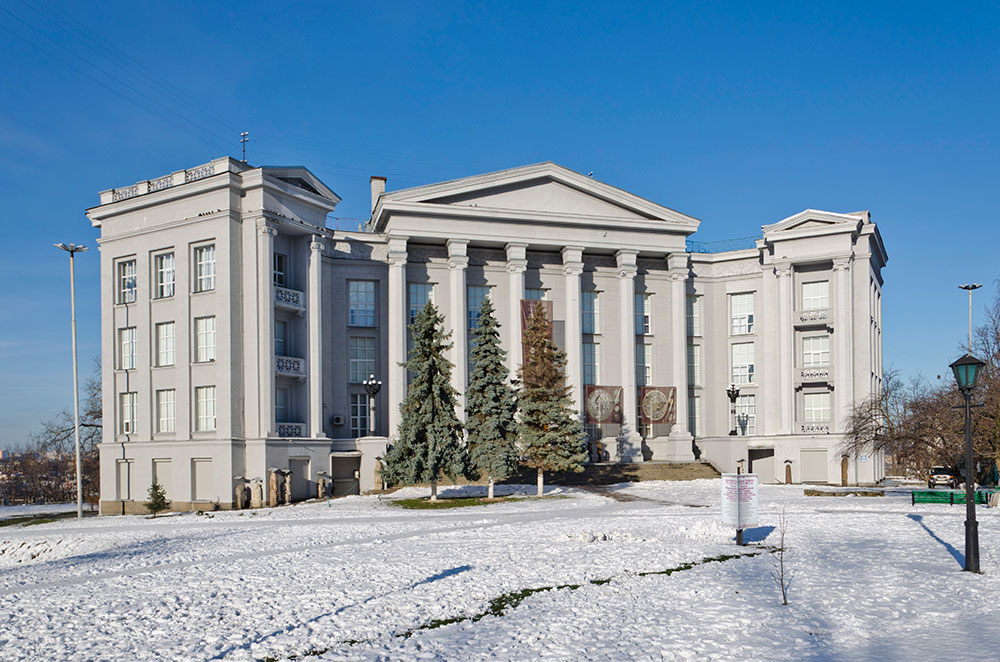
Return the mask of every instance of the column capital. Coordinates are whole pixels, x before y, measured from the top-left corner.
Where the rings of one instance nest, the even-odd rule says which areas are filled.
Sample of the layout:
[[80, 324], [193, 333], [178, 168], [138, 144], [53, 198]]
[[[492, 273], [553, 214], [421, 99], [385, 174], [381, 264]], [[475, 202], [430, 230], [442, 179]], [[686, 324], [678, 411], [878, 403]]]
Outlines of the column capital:
[[321, 252], [325, 249], [326, 245], [319, 236], [313, 234], [310, 244], [310, 250], [314, 252]]
[[787, 262], [780, 262], [774, 264], [774, 273], [778, 278], [782, 278], [791, 276], [792, 270], [791, 263]]
[[448, 260], [448, 265], [450, 269], [455, 270], [465, 270], [469, 263], [469, 258], [466, 256], [451, 256]]
[[450, 269], [457, 270], [463, 270], [468, 266], [469, 260], [467, 252], [469, 241], [465, 239], [448, 239], [446, 243], [448, 254], [448, 264]]
[[508, 273], [513, 274], [522, 274], [526, 271], [527, 267], [527, 259], [522, 259], [520, 260], [509, 260], [507, 263], [507, 269]]
[[852, 260], [852, 256], [844, 256], [840, 257], [833, 257], [833, 271], [841, 271], [849, 269], [851, 265]]
[[634, 278], [638, 271], [637, 266], [637, 260], [638, 250], [632, 249], [621, 249], [615, 253], [617, 264], [617, 274], [619, 279]]
[[563, 265], [564, 274], [571, 276], [578, 276], [582, 274], [583, 270], [583, 247], [579, 246], [567, 246], [562, 249]]
[[258, 218], [256, 222], [257, 231], [261, 235], [267, 235], [276, 236], [277, 232], [276, 224], [273, 222], [265, 218]]
[[408, 236], [398, 235], [390, 235], [387, 239], [388, 250], [387, 261], [390, 266], [405, 266], [408, 256], [406, 249], [406, 245], [408, 240]]
[[689, 271], [689, 253], [671, 253], [666, 257], [667, 267], [671, 270], [681, 270], [685, 272]]
[[526, 251], [528, 247], [528, 243], [510, 242], [505, 245], [506, 254], [509, 262], [517, 260], [526, 260]]
[[682, 281], [687, 282], [690, 273], [686, 270], [681, 270], [675, 269], [667, 272], [668, 279], [672, 282]]

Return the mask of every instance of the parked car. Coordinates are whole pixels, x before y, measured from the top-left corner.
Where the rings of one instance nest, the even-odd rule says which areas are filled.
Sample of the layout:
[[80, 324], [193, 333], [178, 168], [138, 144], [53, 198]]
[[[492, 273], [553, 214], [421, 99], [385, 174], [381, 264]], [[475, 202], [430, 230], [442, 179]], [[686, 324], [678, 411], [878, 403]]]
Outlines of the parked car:
[[962, 480], [958, 470], [942, 466], [936, 466], [931, 469], [928, 478], [928, 488], [933, 488], [941, 486], [957, 489]]

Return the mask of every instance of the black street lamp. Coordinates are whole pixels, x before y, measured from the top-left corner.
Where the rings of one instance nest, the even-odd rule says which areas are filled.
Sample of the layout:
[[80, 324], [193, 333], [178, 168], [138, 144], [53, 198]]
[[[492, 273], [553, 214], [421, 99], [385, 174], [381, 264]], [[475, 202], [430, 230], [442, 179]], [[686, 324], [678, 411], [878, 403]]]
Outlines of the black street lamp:
[[965, 465], [966, 497], [965, 546], [965, 571], [980, 573], [978, 534], [978, 523], [976, 519], [974, 495], [975, 467], [973, 455], [971, 419], [971, 395], [976, 386], [979, 374], [985, 363], [970, 353], [968, 353], [950, 365], [961, 393], [965, 401]]
[[376, 380], [372, 373], [368, 379], [362, 382], [369, 398], [369, 434], [374, 437], [375, 429], [375, 398], [382, 385], [382, 380]]
[[737, 436], [736, 404], [737, 399], [739, 396], [740, 392], [734, 383], [726, 392], [731, 404], [732, 428], [729, 434], [731, 436]]

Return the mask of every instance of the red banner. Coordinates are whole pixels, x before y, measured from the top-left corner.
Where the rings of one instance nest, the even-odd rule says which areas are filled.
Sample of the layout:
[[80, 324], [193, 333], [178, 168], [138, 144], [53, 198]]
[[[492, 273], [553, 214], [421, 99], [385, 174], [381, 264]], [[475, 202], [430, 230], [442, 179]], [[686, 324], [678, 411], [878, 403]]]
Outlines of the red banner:
[[676, 404], [676, 387], [658, 387], [647, 386], [639, 388], [639, 399], [640, 421], [645, 424], [675, 424], [677, 419]]
[[606, 386], [586, 385], [585, 390], [585, 406], [587, 422], [592, 424], [609, 423], [622, 423], [622, 386]]

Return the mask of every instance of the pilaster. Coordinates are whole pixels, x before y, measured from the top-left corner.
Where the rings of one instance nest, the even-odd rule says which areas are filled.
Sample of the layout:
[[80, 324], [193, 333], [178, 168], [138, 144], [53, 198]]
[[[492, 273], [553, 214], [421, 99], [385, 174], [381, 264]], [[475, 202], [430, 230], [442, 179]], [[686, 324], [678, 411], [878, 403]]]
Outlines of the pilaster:
[[565, 348], [567, 359], [567, 383], [579, 414], [583, 416], [582, 369], [582, 322], [581, 299], [581, 278], [583, 271], [583, 247], [575, 246], [568, 246], [562, 249], [563, 267], [565, 278], [566, 305], [565, 314]]
[[451, 379], [452, 386], [458, 394], [456, 398], [457, 406], [456, 414], [460, 420], [464, 420], [465, 398], [468, 370], [467, 304], [466, 272], [469, 260], [467, 254], [468, 240], [458, 239], [449, 239], [447, 243], [450, 287], [451, 293], [449, 300], [449, 313], [452, 335], [452, 357], [453, 369]]
[[310, 243], [308, 271], [308, 301], [307, 306], [309, 358], [308, 378], [309, 396], [309, 437], [314, 438], [325, 438], [323, 421], [322, 350], [322, 257], [325, 245], [315, 234]]
[[833, 263], [834, 294], [835, 296], [833, 333], [835, 345], [833, 360], [834, 388], [832, 397], [831, 422], [831, 430], [836, 433], [843, 432], [843, 423], [853, 400], [853, 321], [851, 275], [853, 259], [849, 256], [834, 258]]
[[507, 338], [509, 343], [508, 350], [508, 363], [511, 379], [516, 379], [522, 360], [521, 311], [521, 301], [524, 297], [525, 275], [527, 267], [526, 251], [529, 244], [523, 243], [508, 243], [506, 247], [509, 297], [508, 308]]
[[669, 446], [666, 459], [670, 461], [694, 461], [692, 446], [693, 437], [688, 429], [688, 401], [687, 346], [688, 340], [686, 324], [686, 307], [687, 283], [690, 272], [687, 253], [669, 254], [667, 261], [671, 300], [671, 372], [673, 384], [676, 388], [675, 413], [677, 419], [671, 429]]
[[778, 389], [780, 420], [779, 434], [793, 434], [794, 410], [793, 373], [795, 364], [794, 359], [794, 342], [792, 314], [794, 307], [794, 294], [792, 290], [792, 267], [788, 262], [775, 264], [774, 271], [777, 280], [778, 312]]
[[620, 454], [619, 459], [625, 462], [641, 462], [643, 458], [641, 448], [641, 438], [637, 430], [637, 383], [635, 369], [635, 347], [636, 341], [634, 303], [637, 251], [623, 249], [616, 253], [619, 288], [619, 300], [621, 343], [620, 351], [622, 398], [622, 422], [619, 437]]
[[406, 360], [406, 330], [408, 322], [408, 313], [406, 297], [406, 273], [407, 257], [406, 247], [408, 236], [390, 235], [388, 239], [388, 313], [385, 317], [388, 321], [388, 341], [389, 353], [386, 401], [388, 409], [389, 430], [385, 434], [391, 438], [397, 434], [401, 415], [400, 408], [406, 393], [406, 371], [403, 365]]
[[258, 358], [260, 362], [258, 391], [258, 434], [260, 438], [268, 438], [274, 434], [275, 428], [274, 392], [275, 388], [274, 315], [273, 255], [274, 240], [277, 230], [273, 223], [260, 218], [257, 222], [257, 260], [259, 339]]

